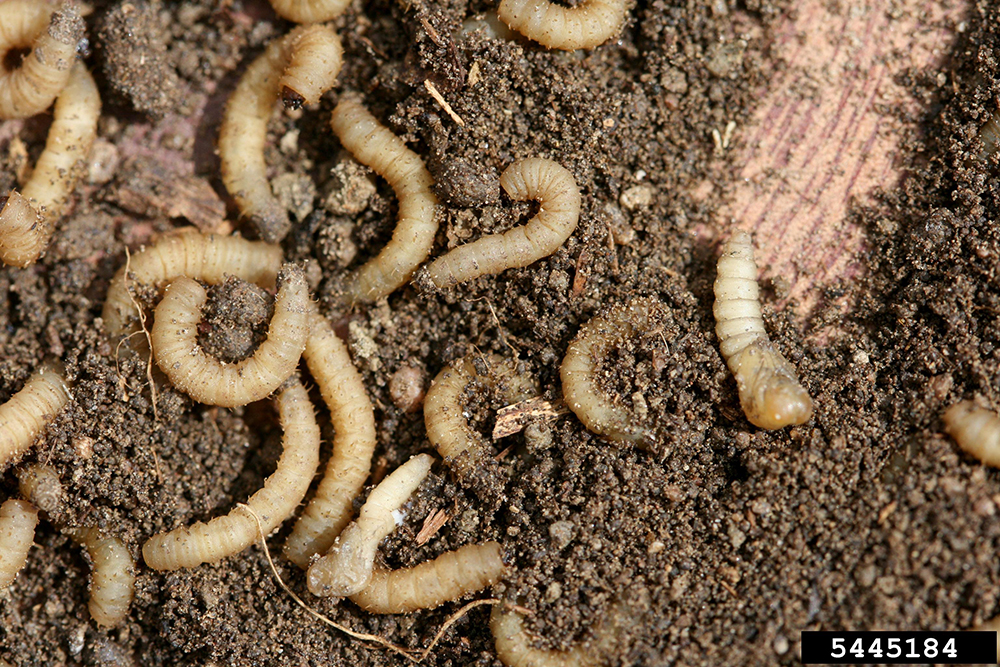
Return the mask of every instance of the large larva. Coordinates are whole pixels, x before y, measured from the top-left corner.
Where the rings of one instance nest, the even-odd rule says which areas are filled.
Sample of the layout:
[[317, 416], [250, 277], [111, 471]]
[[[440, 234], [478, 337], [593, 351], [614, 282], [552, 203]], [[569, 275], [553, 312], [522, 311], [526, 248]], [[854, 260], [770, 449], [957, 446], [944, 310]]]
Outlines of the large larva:
[[354, 97], [345, 97], [334, 110], [331, 119], [331, 127], [345, 149], [359, 161], [372, 169], [390, 183], [398, 199], [398, 219], [392, 238], [380, 252], [345, 280], [341, 299], [345, 306], [360, 302], [372, 302], [386, 296], [408, 281], [421, 263], [429, 256], [438, 227], [435, 215], [437, 199], [431, 189], [434, 180], [419, 156], [407, 148], [403, 141], [385, 127]]
[[264, 154], [268, 122], [276, 100], [280, 97], [290, 105], [317, 102], [323, 93], [333, 87], [342, 64], [342, 48], [339, 38], [331, 28], [320, 25], [299, 27], [272, 43], [247, 69], [228, 101], [220, 129], [218, 144], [222, 178], [227, 190], [234, 198], [243, 218], [248, 218], [262, 240], [273, 243], [280, 241], [291, 228], [287, 212], [273, 194], [268, 180]]
[[349, 4], [349, 0], [271, 0], [271, 4], [275, 12], [282, 17], [290, 21], [306, 24], [311, 23], [320, 23], [329, 21], [343, 13]]
[[26, 383], [23, 388], [0, 407], [0, 470], [27, 450], [46, 426], [71, 399], [69, 389], [60, 371], [54, 365], [46, 363]]
[[12, 499], [8, 499], [0, 505], [0, 590], [6, 589], [14, 580], [27, 559], [27, 555], [33, 543], [35, 529], [38, 519], [38, 511], [30, 502]]
[[91, 616], [97, 625], [106, 628], [115, 627], [125, 620], [134, 594], [135, 574], [135, 562], [128, 550], [119, 538], [103, 536], [97, 528], [76, 528], [67, 531], [71, 537], [86, 548], [92, 565], [90, 592], [88, 607]]
[[946, 432], [951, 435], [962, 449], [983, 463], [995, 467], [1000, 467], [1000, 416], [989, 410], [979, 407], [969, 400], [964, 400], [950, 407], [943, 416]]
[[312, 594], [324, 597], [343, 597], [355, 594], [364, 588], [372, 577], [375, 556], [379, 543], [395, 529], [400, 511], [412, 494], [428, 474], [432, 463], [431, 455], [421, 454], [413, 457], [388, 476], [373, 489], [360, 511], [357, 519], [345, 528], [327, 554], [313, 563], [307, 573], [307, 585]]
[[266, 398], [295, 371], [306, 344], [311, 310], [307, 283], [303, 271], [294, 265], [286, 265], [279, 277], [280, 284], [275, 301], [275, 308], [266, 339], [251, 356], [237, 363], [224, 363], [202, 349], [198, 342], [198, 326], [208, 292], [196, 281], [181, 275], [171, 282], [156, 309], [151, 335], [153, 351], [157, 363], [176, 388], [202, 403], [230, 407], [243, 405]]
[[511, 28], [546, 47], [564, 50], [589, 49], [603, 44], [620, 30], [624, 21], [626, 2], [622, 0], [585, 0], [574, 7], [564, 7], [546, 0], [501, 0], [498, 11], [499, 18]]
[[[297, 378], [287, 381], [276, 400], [281, 424], [284, 430], [282, 454], [272, 475], [265, 480], [264, 486], [250, 497], [246, 504], [260, 517], [262, 533], [268, 534], [290, 515], [306, 493], [318, 466], [320, 433], [308, 394]], [[142, 547], [143, 559], [149, 567], [158, 570], [171, 570], [219, 561], [248, 547], [257, 537], [258, 525], [250, 513], [237, 508], [227, 515], [216, 517], [206, 524], [201, 522], [150, 537]]]
[[721, 352], [736, 380], [742, 408], [748, 420], [755, 425], [769, 430], [807, 422], [812, 417], [813, 403], [807, 392], [798, 381], [795, 369], [787, 359], [776, 350], [767, 335], [761, 313], [756, 267], [750, 235], [738, 230], [724, 245], [719, 260], [714, 290], [716, 298], [714, 311]]
[[334, 431], [333, 450], [315, 494], [295, 524], [283, 550], [287, 558], [304, 569], [313, 555], [325, 553], [350, 520], [353, 513], [353, 501], [361, 491], [370, 472], [372, 455], [377, 443], [373, 409], [361, 376], [356, 369], [346, 347], [323, 316], [314, 311], [311, 317], [309, 338], [303, 356], [329, 410]]
[[30, 501], [40, 510], [52, 515], [58, 512], [61, 507], [63, 499], [63, 487], [59, 477], [54, 468], [44, 464], [32, 464], [17, 470], [20, 494]]
[[500, 176], [501, 185], [513, 201], [535, 200], [539, 202], [539, 212], [525, 224], [502, 233], [485, 236], [473, 242], [455, 248], [433, 261], [426, 269], [428, 278], [440, 290], [483, 275], [497, 274], [507, 269], [524, 267], [555, 252], [574, 231], [578, 223], [581, 205], [580, 191], [571, 173], [556, 162], [540, 158], [526, 158], [510, 164]]
[[349, 597], [352, 601], [366, 611], [379, 614], [401, 614], [423, 609], [431, 609], [481, 590], [498, 582], [504, 571], [500, 543], [488, 542], [483, 544], [467, 545], [456, 550], [445, 553], [433, 560], [413, 567], [392, 571], [382, 568], [375, 569], [369, 582], [363, 589]]

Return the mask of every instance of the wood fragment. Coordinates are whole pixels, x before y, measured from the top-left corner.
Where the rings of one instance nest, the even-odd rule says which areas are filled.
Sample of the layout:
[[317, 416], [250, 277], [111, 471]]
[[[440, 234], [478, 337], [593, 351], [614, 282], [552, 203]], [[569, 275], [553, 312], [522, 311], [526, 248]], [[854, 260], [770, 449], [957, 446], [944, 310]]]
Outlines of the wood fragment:
[[577, 259], [574, 277], [571, 289], [570, 298], [578, 298], [582, 293], [586, 285], [589, 271], [587, 269], [589, 258], [589, 252], [585, 249], [580, 252]]
[[435, 85], [429, 80], [424, 79], [424, 86], [427, 91], [450, 117], [461, 127], [465, 127], [465, 122], [453, 109], [440, 93]]
[[492, 434], [493, 441], [521, 431], [532, 421], [551, 422], [570, 412], [564, 402], [559, 399], [552, 401], [539, 396], [514, 404], [503, 407], [497, 411], [496, 422]]
[[417, 547], [428, 542], [451, 517], [445, 510], [439, 509], [427, 515], [422, 526], [415, 539]]

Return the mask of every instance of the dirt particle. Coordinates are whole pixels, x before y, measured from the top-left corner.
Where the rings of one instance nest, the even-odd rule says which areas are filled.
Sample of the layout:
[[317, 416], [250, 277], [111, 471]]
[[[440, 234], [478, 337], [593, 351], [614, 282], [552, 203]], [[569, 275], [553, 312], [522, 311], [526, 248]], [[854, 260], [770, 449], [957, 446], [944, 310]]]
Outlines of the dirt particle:
[[368, 207], [370, 199], [376, 192], [377, 188], [370, 175], [370, 170], [349, 157], [343, 157], [329, 170], [329, 176], [323, 188], [323, 207], [333, 215], [354, 215], [362, 212]]
[[92, 185], [103, 185], [111, 181], [119, 165], [120, 159], [118, 148], [112, 143], [102, 138], [97, 138], [93, 144], [87, 158], [86, 169], [86, 182]]
[[409, 413], [414, 412], [422, 406], [425, 390], [426, 374], [423, 369], [412, 366], [403, 366], [396, 371], [390, 379], [389, 388], [390, 396], [395, 406], [404, 412]]
[[647, 184], [640, 184], [629, 188], [622, 193], [620, 197], [620, 202], [623, 207], [630, 211], [648, 207], [652, 203], [654, 191], [652, 187]]
[[352, 354], [356, 359], [360, 359], [370, 370], [377, 371], [381, 366], [381, 361], [379, 357], [379, 349], [371, 334], [369, 333], [364, 325], [356, 321], [351, 321], [348, 326], [348, 338], [349, 344]]
[[500, 193], [499, 175], [495, 169], [482, 163], [463, 158], [449, 156], [440, 160], [434, 161], [429, 165], [435, 180], [434, 190], [443, 201], [453, 206], [465, 208], [495, 204], [499, 201]]
[[230, 276], [223, 284], [208, 288], [208, 300], [203, 314], [199, 342], [208, 353], [222, 361], [233, 363], [249, 357], [266, 337], [268, 325], [273, 313], [273, 297], [257, 285]]
[[572, 541], [576, 531], [575, 525], [569, 521], [561, 520], [563, 521], [557, 521], [551, 524], [548, 529], [551, 542], [553, 546], [556, 550], [562, 550]]

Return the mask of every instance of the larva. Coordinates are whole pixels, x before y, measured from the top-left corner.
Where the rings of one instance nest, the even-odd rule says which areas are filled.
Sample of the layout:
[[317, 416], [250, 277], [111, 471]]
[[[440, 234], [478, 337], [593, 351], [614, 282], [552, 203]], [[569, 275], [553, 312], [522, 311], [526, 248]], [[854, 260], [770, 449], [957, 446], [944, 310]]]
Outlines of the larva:
[[497, 274], [507, 269], [524, 267], [555, 252], [570, 236], [578, 224], [581, 205], [580, 191], [571, 173], [556, 162], [540, 158], [526, 158], [510, 164], [500, 176], [501, 186], [514, 201], [538, 200], [539, 212], [525, 224], [502, 233], [485, 236], [473, 242], [455, 248], [433, 261], [426, 269], [429, 280], [440, 290], [483, 275]]
[[237, 363], [226, 363], [214, 358], [200, 347], [198, 340], [198, 327], [208, 292], [196, 281], [181, 275], [171, 282], [156, 309], [151, 335], [153, 351], [157, 364], [177, 388], [201, 403], [226, 407], [236, 407], [266, 398], [294, 373], [305, 346], [309, 331], [310, 302], [307, 283], [302, 268], [287, 264], [280, 274], [274, 312], [266, 339], [251, 356]]
[[962, 449], [986, 465], [1000, 468], [1000, 416], [989, 410], [979, 407], [969, 400], [964, 400], [950, 407], [943, 416], [946, 432], [951, 435]]
[[53, 118], [44, 149], [37, 161], [34, 171], [20, 193], [11, 191], [5, 201], [0, 201], [0, 258], [5, 263], [20, 267], [26, 266], [37, 260], [49, 242], [55, 224], [66, 209], [85, 160], [95, 138], [101, 106], [100, 98], [93, 78], [82, 63], [77, 63], [72, 68], [68, 82], [56, 100]]
[[291, 228], [287, 212], [271, 191], [264, 156], [268, 122], [276, 100], [280, 97], [290, 106], [317, 102], [323, 93], [333, 87], [342, 64], [342, 48], [339, 38], [331, 28], [320, 25], [299, 27], [272, 43], [247, 69], [228, 101], [220, 129], [218, 144], [222, 178], [227, 190], [234, 198], [243, 218], [248, 218], [262, 240], [273, 243], [280, 242]]
[[48, 465], [40, 464], [31, 464], [20, 469], [17, 473], [20, 491], [22, 496], [30, 501], [34, 506], [50, 515], [57, 513], [61, 507], [63, 499], [63, 487], [59, 477], [54, 468]]
[[125, 620], [134, 594], [135, 582], [135, 561], [125, 546], [119, 538], [102, 536], [98, 528], [75, 528], [68, 531], [69, 535], [87, 550], [92, 566], [89, 603], [88, 607], [91, 617], [97, 625], [106, 628], [115, 627]]
[[29, 379], [21, 390], [0, 407], [0, 470], [27, 451], [46, 426], [61, 410], [71, 398], [68, 386], [61, 372], [55, 365], [47, 363], [41, 366], [34, 376]]
[[[265, 480], [263, 488], [253, 494], [246, 504], [260, 517], [263, 534], [268, 534], [290, 515], [305, 495], [318, 466], [320, 433], [308, 394], [296, 377], [284, 385], [276, 400], [281, 425], [284, 430], [282, 454], [272, 475]], [[257, 536], [258, 526], [251, 514], [237, 508], [227, 515], [214, 518], [208, 524], [201, 522], [150, 537], [142, 547], [143, 560], [154, 570], [172, 570], [215, 562], [241, 551], [253, 543]]]
[[408, 281], [421, 263], [429, 256], [438, 227], [435, 215], [437, 199], [431, 189], [433, 179], [420, 157], [406, 147], [403, 141], [385, 127], [354, 97], [345, 97], [334, 109], [330, 123], [344, 148], [360, 162], [371, 168], [388, 182], [397, 196], [399, 208], [397, 224], [390, 241], [378, 254], [345, 280], [341, 301], [346, 305], [374, 301], [386, 296]]
[[585, 0], [574, 7], [564, 7], [546, 0], [501, 0], [498, 11], [499, 18], [512, 29], [548, 48], [565, 50], [588, 49], [601, 45], [619, 32], [624, 22], [626, 0]]
[[760, 306], [756, 267], [750, 235], [738, 230], [724, 245], [719, 259], [714, 290], [716, 298], [714, 311], [721, 352], [736, 380], [742, 408], [750, 423], [765, 429], [775, 429], [807, 422], [812, 417], [813, 403], [807, 392], [798, 381], [795, 369], [787, 359], [776, 350], [766, 334]]
[[343, 13], [350, 4], [349, 0], [271, 0], [271, 4], [275, 12], [280, 16], [290, 21], [303, 24], [327, 22]]
[[980, 129], [978, 133], [978, 137], [982, 144], [982, 148], [979, 155], [980, 160], [986, 160], [1000, 149], [1000, 112], [994, 112]]
[[433, 608], [479, 591], [498, 582], [504, 571], [500, 544], [495, 541], [482, 544], [465, 546], [443, 554], [434, 560], [409, 568], [391, 571], [383, 568], [375, 568], [371, 579], [363, 589], [349, 597], [352, 601], [367, 612], [381, 614], [398, 614]]
[[35, 529], [38, 519], [38, 511], [31, 503], [23, 500], [9, 499], [0, 504], [0, 590], [6, 589], [15, 579], [17, 574], [26, 562], [28, 553], [33, 543]]
[[430, 455], [421, 454], [413, 457], [388, 476], [373, 489], [360, 511], [357, 519], [345, 528], [327, 554], [313, 563], [307, 573], [307, 585], [312, 594], [323, 597], [345, 597], [357, 593], [367, 585], [372, 576], [375, 556], [379, 543], [395, 529], [400, 511], [412, 494], [426, 477], [430, 470], [432, 459]]
[[614, 441], [632, 442], [645, 447], [653, 443], [654, 429], [639, 419], [626, 408], [618, 404], [599, 387], [597, 380], [600, 363], [608, 354], [612, 348], [638, 332], [650, 329], [658, 312], [666, 306], [654, 298], [634, 298], [626, 305], [617, 305], [604, 314], [595, 317], [581, 327], [580, 331], [569, 347], [560, 367], [560, 374], [565, 402], [587, 428], [592, 432]]
[[315, 494], [297, 521], [285, 545], [284, 552], [287, 558], [304, 569], [312, 556], [327, 552], [353, 515], [353, 500], [359, 495], [370, 472], [372, 455], [377, 443], [373, 409], [361, 376], [354, 366], [346, 347], [323, 316], [315, 311], [311, 315], [310, 334], [303, 356], [329, 410], [331, 422], [334, 428], [333, 450]]

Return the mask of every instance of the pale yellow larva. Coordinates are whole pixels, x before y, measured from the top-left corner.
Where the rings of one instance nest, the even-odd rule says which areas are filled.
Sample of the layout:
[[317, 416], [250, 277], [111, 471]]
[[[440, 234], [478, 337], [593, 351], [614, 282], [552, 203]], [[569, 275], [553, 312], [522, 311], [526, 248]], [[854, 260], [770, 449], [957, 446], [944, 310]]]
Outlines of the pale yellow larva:
[[91, 617], [98, 626], [105, 628], [116, 627], [124, 621], [128, 614], [135, 588], [135, 561], [121, 540], [115, 537], [102, 535], [98, 528], [71, 528], [66, 532], [77, 542], [85, 547], [90, 558], [92, 569], [88, 607]]
[[55, 364], [45, 363], [39, 369], [26, 383], [24, 387], [0, 407], [0, 470], [27, 451], [47, 425], [71, 399], [69, 388], [60, 369]]
[[375, 568], [371, 579], [365, 587], [349, 597], [353, 602], [366, 611], [379, 614], [398, 614], [433, 608], [479, 591], [498, 582], [504, 571], [500, 543], [488, 542], [483, 544], [467, 545], [456, 550], [447, 552], [433, 560], [413, 567], [390, 571], [384, 568]]
[[[318, 466], [320, 433], [308, 394], [296, 377], [287, 381], [276, 399], [281, 424], [284, 430], [282, 454], [272, 475], [265, 480], [263, 488], [253, 494], [246, 503], [260, 519], [261, 529], [266, 536], [292, 513], [307, 491]], [[237, 508], [227, 515], [214, 518], [208, 524], [201, 522], [150, 537], [142, 547], [143, 559], [149, 567], [158, 570], [172, 570], [215, 562], [241, 551], [253, 543], [258, 534], [258, 525], [250, 512]]]
[[426, 268], [427, 276], [436, 288], [444, 289], [479, 276], [497, 274], [507, 269], [524, 267], [555, 252], [569, 237], [577, 226], [581, 207], [580, 191], [571, 173], [556, 162], [540, 158], [525, 158], [509, 165], [500, 177], [501, 186], [514, 201], [538, 200], [539, 212], [525, 224], [502, 233], [485, 236], [473, 242], [455, 248], [435, 260]]
[[62, 505], [64, 493], [62, 484], [58, 474], [52, 466], [37, 463], [25, 466], [18, 470], [17, 474], [21, 495], [28, 500], [40, 510], [50, 515], [56, 514], [60, 509]]
[[307, 567], [312, 556], [326, 552], [352, 517], [354, 500], [361, 491], [370, 473], [372, 456], [377, 442], [373, 409], [361, 376], [354, 365], [346, 347], [323, 316], [314, 311], [311, 317], [309, 338], [303, 355], [330, 413], [330, 419], [334, 429], [333, 450], [315, 494], [297, 521], [285, 545], [284, 552], [287, 558], [303, 568]]
[[494, 636], [497, 655], [501, 662], [508, 667], [595, 667], [605, 662], [605, 657], [585, 644], [580, 643], [565, 651], [549, 650], [532, 647], [530, 637], [525, 629], [522, 614], [498, 604], [493, 607], [490, 619], [490, 627]]
[[304, 349], [309, 331], [311, 307], [306, 279], [301, 267], [286, 265], [279, 276], [279, 287], [275, 301], [274, 314], [269, 325], [267, 337], [252, 355], [237, 363], [226, 363], [214, 358], [198, 344], [198, 329], [202, 309], [207, 299], [207, 291], [196, 281], [180, 275], [171, 282], [155, 312], [151, 336], [155, 361], [176, 388], [202, 403], [227, 407], [235, 407], [264, 399], [293, 374]]
[[359, 161], [372, 169], [388, 182], [397, 196], [399, 207], [397, 224], [391, 239], [380, 252], [345, 280], [341, 299], [344, 305], [374, 301], [386, 296], [408, 281], [421, 263], [429, 256], [438, 227], [435, 214], [437, 199], [431, 189], [433, 179], [420, 157], [406, 147], [405, 143], [384, 126], [354, 97], [344, 97], [331, 115], [331, 127], [345, 149]]
[[714, 288], [716, 299], [714, 307], [717, 334], [722, 355], [736, 379], [741, 405], [748, 420], [755, 425], [768, 430], [806, 423], [812, 416], [813, 402], [798, 380], [795, 368], [772, 344], [766, 333], [760, 307], [757, 273], [750, 234], [737, 230], [722, 248]]
[[345, 597], [357, 593], [367, 585], [372, 576], [375, 556], [379, 543], [395, 529], [402, 508], [429, 472], [433, 460], [430, 455], [422, 454], [413, 457], [385, 478], [371, 491], [356, 520], [345, 528], [327, 554], [312, 563], [307, 573], [307, 585], [312, 594], [323, 597]]
[[601, 45], [619, 32], [624, 22], [626, 0], [584, 0], [572, 8], [559, 5], [548, 0], [501, 0], [498, 11], [499, 18], [512, 29], [548, 48], [565, 50], [588, 49]]
[[281, 17], [293, 22], [306, 24], [313, 23], [320, 23], [332, 20], [344, 12], [350, 4], [349, 0], [271, 0], [271, 4], [275, 12]]
[[273, 243], [280, 241], [291, 228], [287, 211], [272, 193], [264, 157], [268, 123], [277, 99], [283, 98], [291, 105], [316, 102], [323, 93], [333, 87], [342, 64], [342, 48], [339, 38], [331, 28], [320, 25], [299, 27], [272, 43], [246, 70], [228, 101], [219, 132], [218, 147], [223, 183], [236, 202], [242, 217], [249, 219], [262, 240]]
[[29, 501], [9, 499], [0, 504], [0, 591], [6, 589], [15, 579], [18, 573], [25, 563], [34, 538], [34, 532], [38, 519], [38, 511]]
[[986, 465], [1000, 468], [1000, 417], [992, 411], [979, 407], [971, 400], [964, 400], [950, 407], [943, 416], [946, 432], [953, 437], [962, 449]]

